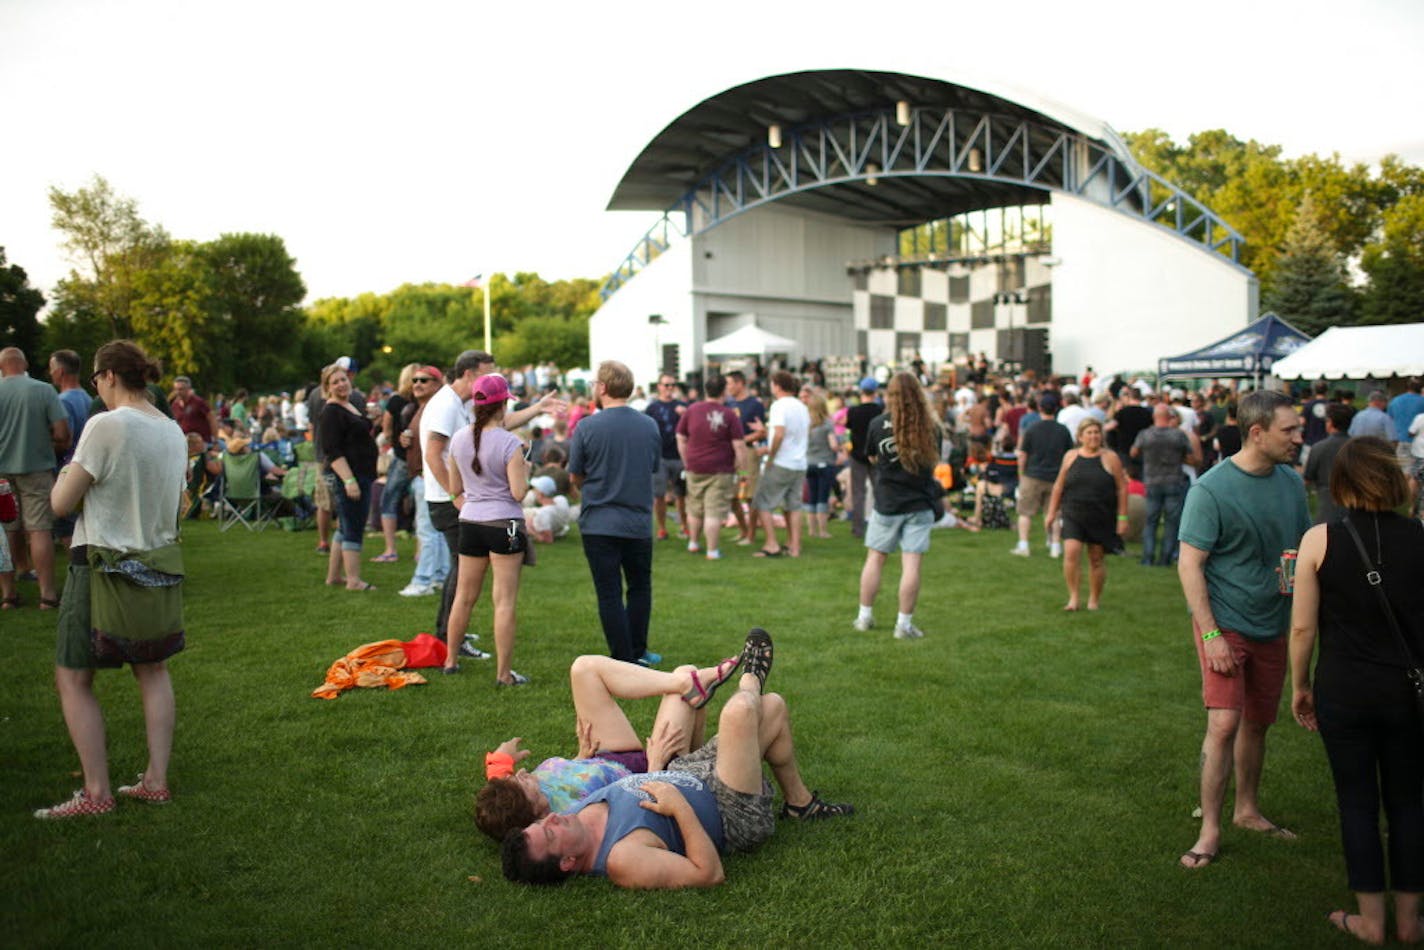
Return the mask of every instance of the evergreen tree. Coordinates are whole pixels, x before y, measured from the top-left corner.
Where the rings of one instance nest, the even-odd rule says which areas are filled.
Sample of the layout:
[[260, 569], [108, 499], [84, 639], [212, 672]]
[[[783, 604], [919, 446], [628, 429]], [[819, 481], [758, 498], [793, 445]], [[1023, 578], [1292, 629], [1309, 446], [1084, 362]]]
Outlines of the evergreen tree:
[[1360, 265], [1369, 278], [1369, 285], [1361, 302], [1361, 323], [1409, 323], [1424, 320], [1424, 194], [1407, 194], [1385, 213], [1383, 231], [1379, 241], [1367, 245]]
[[1343, 262], [1311, 195], [1307, 193], [1301, 202], [1285, 240], [1270, 289], [1263, 295], [1262, 309], [1274, 312], [1303, 331], [1315, 335], [1332, 326], [1353, 323], [1353, 295], [1344, 278]]
[[44, 335], [37, 316], [45, 301], [41, 291], [29, 286], [27, 274], [19, 265], [7, 264], [4, 247], [0, 247], [0, 348], [15, 347], [21, 349], [32, 363], [37, 361]]

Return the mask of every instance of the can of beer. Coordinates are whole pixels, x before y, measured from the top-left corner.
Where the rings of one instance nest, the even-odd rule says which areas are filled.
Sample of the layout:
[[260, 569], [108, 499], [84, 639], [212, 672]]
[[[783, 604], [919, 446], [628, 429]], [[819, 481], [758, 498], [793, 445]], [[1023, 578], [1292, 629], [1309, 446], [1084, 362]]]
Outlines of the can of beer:
[[1286, 596], [1293, 595], [1298, 549], [1288, 549], [1282, 552], [1278, 569], [1279, 585], [1279, 592]]

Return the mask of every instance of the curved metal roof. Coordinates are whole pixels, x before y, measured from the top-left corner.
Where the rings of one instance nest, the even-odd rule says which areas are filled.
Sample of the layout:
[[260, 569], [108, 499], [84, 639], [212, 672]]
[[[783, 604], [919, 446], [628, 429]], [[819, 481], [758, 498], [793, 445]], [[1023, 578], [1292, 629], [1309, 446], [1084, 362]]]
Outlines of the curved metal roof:
[[[914, 108], [956, 109], [1026, 120], [1094, 138], [1130, 162], [1126, 147], [1106, 124], [1059, 105], [1019, 92], [1003, 95], [943, 80], [890, 72], [841, 69], [805, 71], [768, 77], [726, 90], [694, 106], [663, 129], [631, 164], [609, 200], [608, 210], [666, 210], [674, 207], [692, 187], [737, 154], [765, 143], [769, 125], [780, 124], [787, 135], [792, 129], [834, 116], [888, 109], [903, 99]], [[883, 182], [874, 192], [852, 185], [831, 185], [786, 198], [789, 204], [837, 216], [901, 227], [969, 210], [1012, 204], [1037, 204], [1048, 200], [1044, 190], [998, 183], [947, 178], [905, 178]]]

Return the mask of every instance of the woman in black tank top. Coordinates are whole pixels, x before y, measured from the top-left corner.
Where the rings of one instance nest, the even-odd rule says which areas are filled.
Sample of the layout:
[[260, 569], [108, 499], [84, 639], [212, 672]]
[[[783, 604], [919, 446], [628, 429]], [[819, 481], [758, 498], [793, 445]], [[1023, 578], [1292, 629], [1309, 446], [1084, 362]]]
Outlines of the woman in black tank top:
[[[1358, 894], [1359, 914], [1335, 911], [1328, 918], [1336, 927], [1369, 942], [1384, 942], [1386, 921], [1385, 853], [1377, 824], [1381, 804], [1388, 820], [1390, 884], [1395, 892], [1395, 936], [1408, 944], [1424, 938], [1424, 923], [1420, 918], [1420, 894], [1424, 889], [1424, 726], [1405, 671], [1424, 657], [1424, 525], [1393, 512], [1407, 501], [1408, 489], [1391, 445], [1378, 438], [1353, 438], [1339, 449], [1330, 478], [1330, 494], [1359, 534], [1366, 549], [1367, 567], [1343, 519], [1315, 526], [1303, 538], [1297, 560], [1291, 638], [1293, 713], [1303, 727], [1321, 732], [1335, 782], [1349, 887]], [[1391, 609], [1414, 659], [1408, 659], [1393, 633], [1376, 589], [1365, 577], [1377, 571]], [[1312, 685], [1309, 667], [1317, 636], [1321, 647]]]

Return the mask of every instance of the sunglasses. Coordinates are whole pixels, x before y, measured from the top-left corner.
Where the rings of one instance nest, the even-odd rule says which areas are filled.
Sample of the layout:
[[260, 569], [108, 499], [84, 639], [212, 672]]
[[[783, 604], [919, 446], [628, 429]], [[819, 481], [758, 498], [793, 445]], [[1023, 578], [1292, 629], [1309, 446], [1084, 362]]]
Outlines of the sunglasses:
[[96, 386], [98, 378], [104, 374], [108, 370], [98, 370], [92, 374], [89, 381], [91, 387]]
[[434, 381], [433, 378], [427, 377], [412, 377], [412, 383], [429, 383]]

